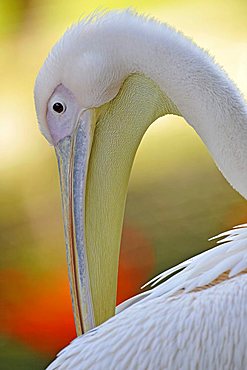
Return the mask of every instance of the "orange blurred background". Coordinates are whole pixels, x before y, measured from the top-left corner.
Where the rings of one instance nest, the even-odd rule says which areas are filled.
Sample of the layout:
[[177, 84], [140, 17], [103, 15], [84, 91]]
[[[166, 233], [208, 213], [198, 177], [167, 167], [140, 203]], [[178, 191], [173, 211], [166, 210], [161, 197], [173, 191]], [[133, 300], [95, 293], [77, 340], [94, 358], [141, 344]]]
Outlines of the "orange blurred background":
[[[246, 21], [247, 1], [206, 1], [199, 0], [153, 1], [99, 0], [83, 1], [49, 0], [0, 0], [0, 159], [0, 243], [1, 253], [0, 276], [1, 302], [0, 306], [1, 348], [0, 361], [2, 369], [43, 369], [61, 348], [70, 342], [75, 336], [66, 265], [60, 202], [59, 183], [54, 153], [40, 134], [37, 125], [33, 102], [33, 85], [37, 73], [51, 47], [69, 25], [96, 8], [113, 8], [133, 6], [138, 10], [156, 17], [182, 31], [202, 47], [208, 50], [224, 68], [246, 96], [247, 92], [247, 32]], [[226, 182], [215, 166], [206, 149], [192, 129], [180, 118], [170, 116], [158, 120], [147, 132], [137, 154], [130, 181], [121, 248], [118, 291], [118, 303], [140, 291], [140, 286], [153, 276], [173, 265], [213, 245], [206, 242], [209, 237], [246, 220], [247, 203]]]

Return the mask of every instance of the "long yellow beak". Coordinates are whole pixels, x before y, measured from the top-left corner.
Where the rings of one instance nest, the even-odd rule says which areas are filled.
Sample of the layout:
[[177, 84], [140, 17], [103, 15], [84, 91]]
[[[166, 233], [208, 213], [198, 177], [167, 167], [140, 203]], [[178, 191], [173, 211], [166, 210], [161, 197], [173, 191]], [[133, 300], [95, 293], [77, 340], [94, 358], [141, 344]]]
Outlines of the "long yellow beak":
[[118, 264], [120, 243], [126, 196], [129, 178], [136, 151], [147, 128], [154, 120], [165, 113], [176, 112], [176, 108], [168, 98], [162, 93], [155, 83], [141, 75], [132, 75], [124, 83], [116, 98], [104, 106], [82, 114], [73, 137], [67, 137], [56, 146], [60, 174], [67, 255], [75, 321], [78, 335], [91, 329], [114, 315], [115, 311]]

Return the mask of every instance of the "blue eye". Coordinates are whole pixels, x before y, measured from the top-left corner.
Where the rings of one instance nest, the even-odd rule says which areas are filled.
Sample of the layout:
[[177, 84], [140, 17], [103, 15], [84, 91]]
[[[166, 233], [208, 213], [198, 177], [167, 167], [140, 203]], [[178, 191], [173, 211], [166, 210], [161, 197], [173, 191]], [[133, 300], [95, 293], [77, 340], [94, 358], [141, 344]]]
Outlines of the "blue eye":
[[63, 103], [59, 102], [55, 102], [52, 107], [55, 112], [60, 114], [65, 112], [66, 108], [66, 107]]

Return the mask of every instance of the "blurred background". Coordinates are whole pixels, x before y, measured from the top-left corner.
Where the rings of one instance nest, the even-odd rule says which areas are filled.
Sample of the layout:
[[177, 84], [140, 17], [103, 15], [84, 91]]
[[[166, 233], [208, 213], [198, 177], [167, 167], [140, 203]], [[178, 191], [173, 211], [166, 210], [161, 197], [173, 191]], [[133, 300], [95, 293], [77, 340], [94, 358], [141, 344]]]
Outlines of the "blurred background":
[[[152, 15], [182, 31], [214, 56], [247, 97], [247, 29], [246, 24], [247, 0], [192, 1], [174, 0], [119, 1], [107, 0], [74, 1], [60, 0], [0, 0], [0, 212], [0, 246], [1, 250], [0, 281], [1, 297], [0, 301], [1, 341], [0, 369], [43, 369], [61, 348], [70, 342], [75, 336], [66, 265], [57, 168], [54, 152], [39, 132], [36, 120], [33, 101], [33, 85], [37, 73], [51, 47], [70, 24], [97, 8], [117, 8], [133, 6], [138, 10]], [[118, 298], [119, 302], [139, 292], [140, 286], [153, 276], [171, 266], [213, 245], [206, 241], [209, 237], [247, 220], [246, 214], [247, 208], [246, 202], [228, 185], [217, 169], [201, 141], [183, 119], [169, 116], [154, 123], [147, 132], [137, 154], [130, 181], [124, 224], [120, 263]]]

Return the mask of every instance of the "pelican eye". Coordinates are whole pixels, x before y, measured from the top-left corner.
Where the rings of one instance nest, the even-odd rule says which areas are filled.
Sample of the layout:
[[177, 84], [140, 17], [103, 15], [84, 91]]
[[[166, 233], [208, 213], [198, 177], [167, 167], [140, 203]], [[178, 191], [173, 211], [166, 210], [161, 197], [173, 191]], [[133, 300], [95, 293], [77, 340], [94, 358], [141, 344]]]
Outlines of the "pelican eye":
[[55, 102], [52, 107], [53, 111], [54, 111], [59, 114], [64, 113], [66, 109], [66, 107], [64, 103], [60, 102]]

